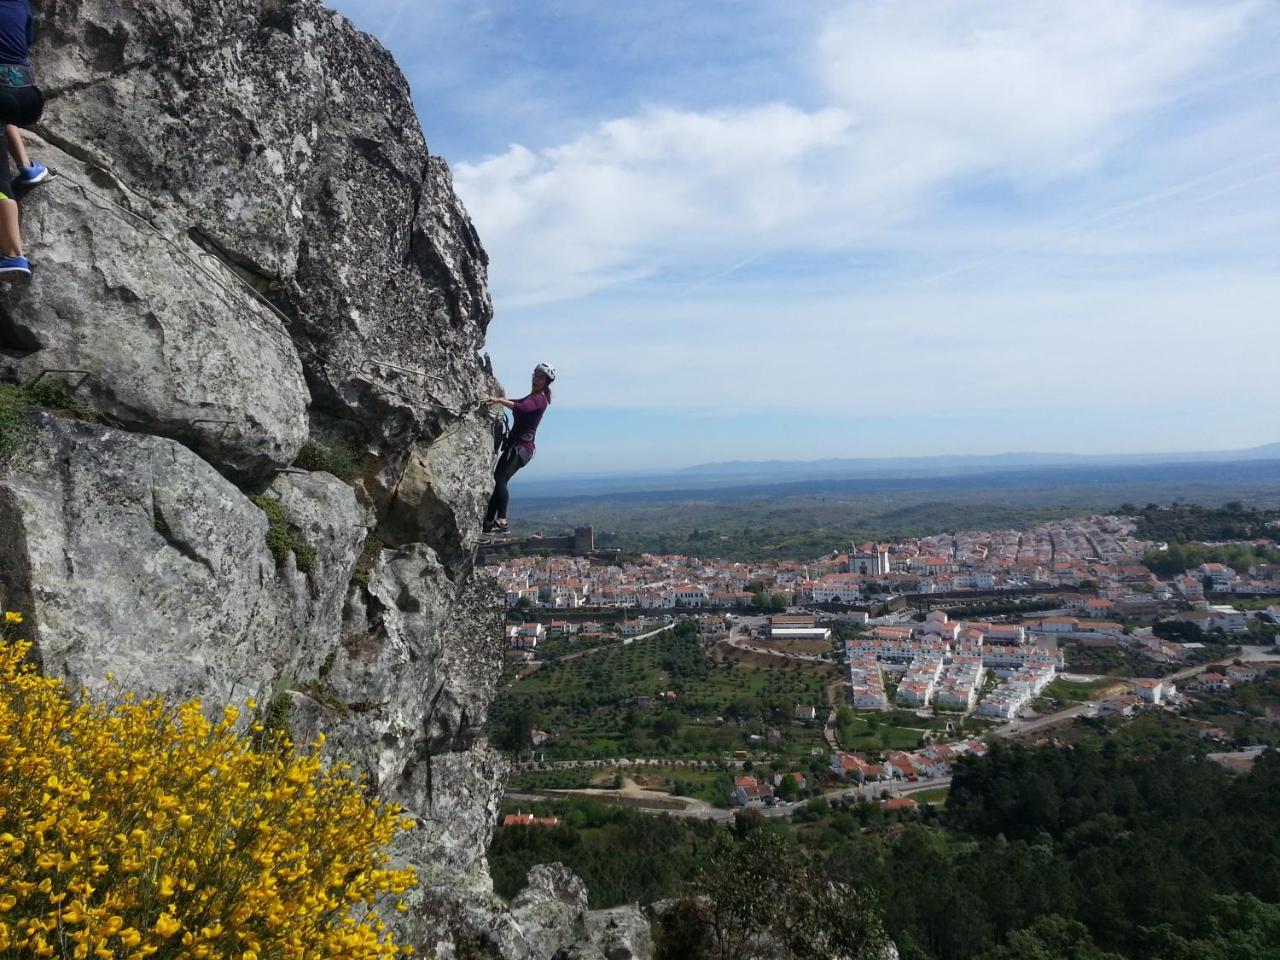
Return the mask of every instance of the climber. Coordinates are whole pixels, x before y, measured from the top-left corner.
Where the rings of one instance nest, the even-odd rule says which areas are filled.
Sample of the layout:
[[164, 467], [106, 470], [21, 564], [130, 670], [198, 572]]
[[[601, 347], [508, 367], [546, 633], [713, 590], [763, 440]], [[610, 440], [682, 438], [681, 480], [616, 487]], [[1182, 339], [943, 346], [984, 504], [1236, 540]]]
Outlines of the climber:
[[[29, 57], [29, 49], [35, 35], [35, 19], [28, 0], [0, 0], [0, 122], [6, 125], [29, 126], [39, 120], [43, 111], [44, 97], [35, 83]], [[11, 177], [8, 150], [0, 150], [0, 281], [25, 281], [31, 277], [30, 263], [23, 254], [17, 202], [9, 195]]]
[[550, 385], [555, 379], [555, 370], [550, 364], [540, 363], [533, 372], [530, 393], [524, 398], [514, 401], [499, 397], [488, 397], [487, 402], [500, 405], [514, 411], [514, 422], [505, 442], [494, 473], [495, 488], [489, 502], [483, 528], [485, 533], [505, 533], [509, 529], [506, 517], [509, 499], [507, 485], [514, 474], [530, 462], [535, 452], [535, 439], [537, 428], [552, 398]]

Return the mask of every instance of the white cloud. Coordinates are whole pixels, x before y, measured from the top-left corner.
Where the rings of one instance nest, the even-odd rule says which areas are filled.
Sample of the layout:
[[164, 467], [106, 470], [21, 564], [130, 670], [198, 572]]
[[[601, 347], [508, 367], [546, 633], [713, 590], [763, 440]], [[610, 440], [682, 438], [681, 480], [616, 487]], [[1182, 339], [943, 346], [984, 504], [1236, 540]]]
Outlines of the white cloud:
[[874, 134], [890, 131], [947, 152], [959, 161], [1037, 178], [1088, 168], [1124, 133], [1122, 122], [1160, 102], [1240, 32], [1257, 3], [1193, 4], [1163, 0], [992, 0], [982, 2], [873, 0], [854, 4], [828, 22], [819, 41], [821, 72], [834, 100], [852, 111]]
[[1098, 276], [1043, 277], [996, 285], [985, 284], [869, 294], [842, 292], [790, 302], [782, 290], [753, 302], [699, 303], [647, 311], [641, 302], [613, 312], [604, 329], [591, 303], [544, 306], [527, 326], [495, 325], [495, 347], [504, 355], [521, 358], [535, 341], [538, 355], [554, 358], [565, 384], [557, 401], [565, 409], [615, 410], [656, 409], [691, 415], [758, 411], [812, 416], [925, 417], [956, 413], [1008, 416], [1075, 412], [1113, 418], [1118, 432], [1138, 413], [1161, 411], [1174, 418], [1187, 408], [1223, 409], [1209, 384], [1246, 383], [1248, 403], [1228, 416], [1239, 425], [1256, 419], [1260, 428], [1280, 401], [1280, 380], [1271, 373], [1280, 336], [1271, 320], [1280, 308], [1280, 284], [1269, 273], [1214, 269], [1182, 269], [1102, 282]]
[[815, 81], [823, 103], [807, 109], [780, 101], [709, 112], [657, 106], [604, 123], [559, 145], [516, 144], [495, 157], [455, 166], [456, 182], [493, 258], [492, 277], [501, 307], [579, 297], [614, 283], [671, 272], [712, 276], [745, 257], [781, 252], [865, 249], [888, 229], [908, 226], [940, 201], [940, 189], [976, 175], [994, 175], [1025, 187], [1079, 174], [1098, 164], [1129, 134], [1134, 118], [1177, 96], [1247, 23], [1256, 2], [1190, 3], [1179, 0], [969, 0], [862, 0], [829, 17], [814, 40]]

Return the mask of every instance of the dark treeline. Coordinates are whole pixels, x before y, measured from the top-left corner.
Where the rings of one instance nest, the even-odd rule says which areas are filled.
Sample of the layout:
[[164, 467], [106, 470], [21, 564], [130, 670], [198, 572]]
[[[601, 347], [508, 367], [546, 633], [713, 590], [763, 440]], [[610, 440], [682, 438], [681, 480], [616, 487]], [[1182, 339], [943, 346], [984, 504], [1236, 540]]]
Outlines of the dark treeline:
[[711, 822], [642, 814], [626, 808], [581, 801], [539, 804], [538, 815], [562, 818], [562, 827], [507, 827], [498, 829], [488, 855], [496, 892], [510, 898], [523, 888], [528, 870], [539, 863], [562, 862], [586, 881], [593, 907], [607, 907], [631, 902], [650, 903], [673, 895], [696, 874], [699, 864], [705, 862], [722, 828]]
[[[885, 927], [907, 960], [1280, 960], [1280, 753], [1264, 754], [1250, 776], [1236, 776], [1191, 755], [1186, 739], [1173, 738], [1122, 747], [1112, 740], [1065, 749], [995, 746], [988, 757], [958, 764], [945, 812], [917, 817], [885, 816], [872, 804], [840, 805], [789, 827], [772, 821], [761, 829], [781, 832], [828, 879], [868, 893], [881, 907]], [[676, 896], [722, 853], [727, 831], [722, 827], [613, 810], [559, 830], [500, 829], [491, 859], [500, 892], [513, 893], [533, 863], [560, 859], [588, 879], [594, 907]]]
[[1151, 550], [1144, 555], [1143, 563], [1160, 576], [1169, 577], [1198, 567], [1204, 563], [1223, 563], [1242, 575], [1255, 565], [1270, 564], [1280, 564], [1280, 550], [1255, 547], [1244, 544], [1234, 544], [1226, 546], [1208, 546], [1197, 543], [1171, 543], [1166, 550]]
[[1177, 504], [1170, 506], [1151, 504], [1141, 508], [1129, 503], [1120, 505], [1118, 512], [1135, 517], [1137, 521], [1136, 536], [1142, 539], [1166, 542], [1171, 544], [1201, 541], [1215, 542], [1253, 539], [1277, 536], [1276, 529], [1268, 525], [1280, 518], [1280, 510], [1255, 508], [1234, 500], [1219, 507], [1208, 507], [1195, 504]]
[[[1275, 804], [1280, 792], [1280, 754], [1267, 754], [1249, 777], [1236, 777], [1205, 761], [1188, 757], [1183, 745], [1148, 756], [1125, 756], [1113, 741], [1066, 750], [995, 747], [985, 759], [962, 762], [956, 770], [944, 818], [948, 832], [912, 826], [879, 850], [862, 835], [833, 851], [828, 865], [836, 876], [859, 876], [880, 891], [889, 929], [898, 942], [904, 959], [962, 960], [1007, 947], [1016, 931], [1033, 937], [1035, 928], [1077, 929], [1075, 955], [1092, 958], [1108, 951], [1134, 960], [1279, 957], [1280, 911], [1264, 905], [1280, 902], [1280, 839]], [[1272, 952], [1231, 951], [1229, 933], [1241, 942], [1271, 943]]]

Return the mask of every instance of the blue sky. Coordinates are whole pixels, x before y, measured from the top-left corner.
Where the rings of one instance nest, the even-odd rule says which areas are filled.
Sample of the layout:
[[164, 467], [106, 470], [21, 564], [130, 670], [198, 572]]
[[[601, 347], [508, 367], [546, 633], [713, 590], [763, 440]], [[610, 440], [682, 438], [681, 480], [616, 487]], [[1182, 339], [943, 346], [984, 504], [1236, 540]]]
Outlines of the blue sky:
[[645, 4], [539, 0], [340, 0], [336, 6], [393, 50], [408, 75], [431, 150], [445, 157], [488, 251], [496, 316], [488, 344], [499, 373], [513, 393], [540, 359], [558, 366], [557, 400], [541, 429], [538, 474], [666, 468], [716, 460], [1010, 451], [1126, 452], [1237, 448], [1280, 440], [1280, 3], [1264, 0], [814, 0], [797, 4], [742, 0], [652, 0]]

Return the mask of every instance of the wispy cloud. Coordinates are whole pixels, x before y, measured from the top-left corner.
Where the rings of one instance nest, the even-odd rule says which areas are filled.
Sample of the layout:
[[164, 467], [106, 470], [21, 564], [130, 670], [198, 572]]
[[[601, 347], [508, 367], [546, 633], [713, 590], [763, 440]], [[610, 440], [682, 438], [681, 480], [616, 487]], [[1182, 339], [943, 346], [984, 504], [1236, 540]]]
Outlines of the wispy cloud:
[[512, 306], [581, 295], [626, 278], [645, 277], [696, 260], [741, 259], [751, 249], [795, 250], [869, 247], [881, 232], [926, 214], [947, 185], [975, 176], [995, 174], [1029, 189], [1096, 169], [1131, 132], [1129, 122], [1177, 95], [1241, 31], [1258, 9], [1255, 3], [1189, 4], [1164, 0], [1022, 0], [980, 4], [921, 0], [915, 3], [857, 2], [832, 15], [814, 39], [815, 74], [827, 104], [806, 110], [782, 101], [710, 112], [656, 107], [608, 121], [566, 142], [542, 146], [514, 145], [499, 155], [456, 167], [458, 185], [491, 249], [498, 292]]

